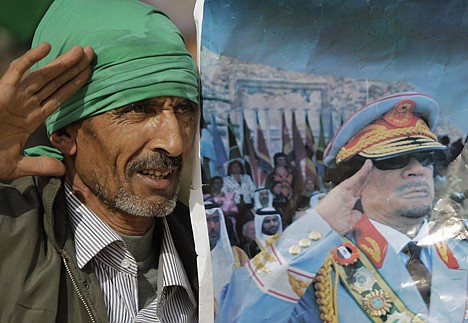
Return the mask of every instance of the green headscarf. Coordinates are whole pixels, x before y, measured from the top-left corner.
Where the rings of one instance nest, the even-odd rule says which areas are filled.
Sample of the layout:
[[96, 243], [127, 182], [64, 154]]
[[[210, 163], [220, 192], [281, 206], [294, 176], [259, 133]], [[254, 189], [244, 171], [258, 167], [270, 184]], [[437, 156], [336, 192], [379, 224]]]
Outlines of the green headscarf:
[[90, 45], [95, 50], [96, 58], [93, 73], [88, 83], [45, 121], [48, 135], [74, 122], [138, 101], [159, 96], [178, 96], [198, 103], [198, 79], [196, 67], [190, 53], [186, 50], [183, 38], [179, 30], [164, 13], [150, 6], [135, 0], [55, 0], [37, 27], [32, 46], [36, 46], [45, 41], [51, 43], [52, 51], [45, 59], [36, 64], [35, 69], [44, 66], [75, 45]]

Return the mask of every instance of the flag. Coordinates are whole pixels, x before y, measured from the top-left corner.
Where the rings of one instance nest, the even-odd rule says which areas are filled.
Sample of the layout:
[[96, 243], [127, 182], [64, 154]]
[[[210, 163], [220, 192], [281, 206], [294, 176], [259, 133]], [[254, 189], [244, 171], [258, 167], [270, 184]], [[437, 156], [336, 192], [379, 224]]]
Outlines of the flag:
[[215, 151], [213, 145], [213, 139], [210, 131], [205, 127], [201, 127], [200, 151], [200, 160], [202, 168], [202, 182], [206, 184], [212, 176], [214, 168], [214, 163], [216, 160], [216, 156]]
[[297, 125], [295, 116], [295, 112], [293, 110], [292, 115], [292, 124], [293, 144], [295, 161], [295, 165], [299, 170], [300, 168], [301, 162], [305, 157], [305, 149], [303, 141], [299, 130]]
[[323, 178], [325, 172], [323, 162], [323, 156], [326, 145], [325, 138], [323, 123], [322, 115], [322, 111], [320, 111], [319, 116], [319, 136], [317, 149], [316, 154], [317, 169], [318, 169], [319, 176]]
[[212, 116], [212, 128], [211, 132], [214, 150], [216, 158], [213, 162], [214, 166], [214, 176], [225, 176], [225, 172], [224, 165], [228, 158], [224, 145], [222, 141], [221, 136], [218, 130], [216, 121], [214, 113]]
[[268, 148], [263, 132], [262, 128], [259, 121], [258, 112], [256, 112], [257, 134], [257, 159], [260, 179], [259, 177], [259, 187], [263, 187], [264, 185], [267, 174], [271, 172], [273, 169]]
[[323, 121], [322, 117], [322, 113], [320, 110], [319, 115], [319, 135], [317, 148], [316, 153], [316, 161], [321, 161], [323, 160], [323, 156], [326, 145], [325, 135], [324, 132]]
[[228, 115], [227, 122], [228, 133], [229, 151], [229, 160], [240, 159], [242, 158], [241, 152], [237, 143], [236, 137], [235, 134], [234, 129], [229, 116]]
[[309, 121], [308, 117], [308, 113], [306, 111], [305, 124], [305, 135], [306, 139], [305, 146], [305, 160], [306, 158], [305, 166], [305, 170], [306, 178], [316, 179], [318, 175], [313, 159], [315, 151], [315, 142], [312, 130]]
[[282, 112], [282, 151], [287, 157], [289, 163], [294, 163], [294, 157], [293, 146], [292, 144], [290, 135], [287, 126], [284, 112]]
[[335, 128], [334, 124], [333, 111], [330, 111], [329, 117], [328, 134], [328, 142], [330, 142], [333, 138], [335, 133], [334, 126]]
[[243, 148], [244, 156], [244, 160], [249, 163], [250, 167], [250, 175], [258, 188], [258, 167], [256, 154], [251, 135], [250, 130], [247, 124], [244, 115], [243, 117], [243, 125], [244, 141]]

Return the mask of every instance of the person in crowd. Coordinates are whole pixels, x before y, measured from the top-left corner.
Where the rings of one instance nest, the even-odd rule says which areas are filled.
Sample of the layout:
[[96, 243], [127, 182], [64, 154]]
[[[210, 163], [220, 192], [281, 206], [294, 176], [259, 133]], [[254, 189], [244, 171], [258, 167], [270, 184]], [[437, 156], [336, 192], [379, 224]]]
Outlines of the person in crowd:
[[221, 205], [224, 213], [229, 213], [227, 214], [235, 213], [239, 213], [234, 199], [235, 193], [233, 192], [229, 193], [223, 192], [223, 188], [224, 184], [223, 178], [220, 176], [213, 176], [209, 181], [209, 192], [203, 195], [206, 202], [208, 200]]
[[226, 193], [235, 193], [234, 198], [240, 212], [246, 209], [249, 209], [253, 207], [253, 199], [254, 193], [256, 189], [255, 184], [252, 179], [249, 175], [245, 173], [244, 166], [240, 160], [233, 160], [228, 164], [228, 168], [227, 175], [224, 179], [224, 183], [222, 191]]
[[227, 233], [223, 212], [221, 208], [215, 204], [210, 202], [205, 202], [205, 211], [208, 230], [209, 240], [211, 253], [211, 257], [213, 280], [213, 290], [215, 302], [219, 297], [223, 287], [228, 283], [232, 274], [233, 270], [246, 264], [249, 259], [243, 250], [235, 246], [231, 246], [229, 237]]
[[[279, 181], [283, 184], [282, 187], [282, 193], [289, 199], [293, 196], [294, 188], [298, 183], [299, 176], [302, 182], [302, 178], [296, 169], [288, 163], [287, 157], [283, 152], [278, 152], [273, 156], [274, 166], [272, 172], [268, 174], [265, 181], [265, 185], [268, 187], [272, 186], [274, 181]], [[302, 188], [302, 183], [300, 185]]]
[[224, 184], [222, 176], [215, 176], [210, 179], [209, 184], [209, 193], [204, 194], [204, 200], [212, 202], [220, 206], [226, 218], [226, 223], [228, 234], [233, 245], [240, 245], [240, 238], [238, 235], [236, 227], [237, 219], [239, 216], [239, 212], [236, 204], [234, 199], [235, 193], [231, 192], [227, 193], [222, 190]]
[[242, 243], [241, 245], [243, 250], [247, 252], [248, 248], [248, 244], [249, 244], [251, 240], [255, 240], [256, 236], [255, 235], [255, 223], [253, 218], [246, 221], [243, 226], [242, 235]]
[[281, 216], [277, 210], [271, 207], [267, 207], [256, 211], [254, 219], [255, 231], [255, 239], [249, 241], [249, 242], [244, 250], [245, 250], [249, 258], [253, 258], [257, 254], [266, 248], [267, 245], [270, 244], [281, 235], [282, 231], [282, 223]]
[[302, 193], [298, 198], [295, 207], [298, 209], [306, 209], [311, 207], [310, 202], [311, 197], [314, 193], [319, 192], [318, 189], [319, 185], [316, 185], [316, 181], [312, 178], [308, 178], [304, 181], [304, 185]]
[[[0, 147], [1, 179], [9, 184], [0, 184], [0, 235], [1, 275], [0, 322], [195, 322], [198, 317], [198, 274], [194, 240], [199, 243], [198, 252], [208, 251], [205, 223], [200, 222], [200, 236], [193, 236], [189, 208], [178, 200], [179, 190], [189, 192], [190, 179], [182, 177], [182, 166], [198, 143], [194, 141], [200, 117], [197, 69], [178, 29], [163, 12], [137, 1], [101, 0], [58, 0], [53, 2], [37, 28], [31, 50], [12, 63], [0, 82]], [[36, 147], [23, 154], [22, 150], [27, 139], [46, 118], [47, 133], [53, 147]], [[34, 64], [36, 69], [28, 75], [27, 70]], [[194, 188], [193, 192], [201, 194], [201, 189]]]
[[244, 166], [240, 160], [235, 159], [235, 160], [230, 161], [228, 165], [227, 176], [223, 178], [224, 182], [222, 191], [227, 194], [234, 194], [234, 198], [238, 211], [237, 216], [233, 217], [229, 214], [231, 220], [235, 222], [234, 226], [236, 230], [236, 245], [239, 245], [242, 232], [242, 226], [246, 219], [250, 215], [250, 211], [253, 207], [253, 199], [256, 188], [255, 184], [250, 176], [245, 173]]
[[288, 199], [283, 193], [283, 182], [279, 181], [275, 181], [272, 183], [271, 190], [273, 197], [272, 206], [283, 216], [285, 212], [288, 205], [289, 200]]
[[434, 192], [433, 174], [434, 152], [447, 148], [438, 142], [433, 130], [436, 126], [439, 113], [438, 104], [426, 94], [407, 92], [392, 95], [373, 102], [359, 110], [344, 123], [324, 152], [325, 166], [340, 169], [346, 179], [329, 192], [316, 207], [290, 226], [276, 243], [270, 246], [263, 255], [235, 274], [218, 309], [219, 322], [228, 317], [231, 322], [242, 322], [244, 318], [255, 316], [258, 323], [272, 319], [283, 322], [462, 322], [466, 320], [468, 251], [466, 241], [457, 240], [441, 231], [431, 231], [431, 215]]
[[272, 207], [273, 205], [273, 195], [271, 191], [267, 188], [266, 187], [262, 187], [262, 188], [257, 189], [254, 194], [254, 209], [256, 210], [267, 207]]

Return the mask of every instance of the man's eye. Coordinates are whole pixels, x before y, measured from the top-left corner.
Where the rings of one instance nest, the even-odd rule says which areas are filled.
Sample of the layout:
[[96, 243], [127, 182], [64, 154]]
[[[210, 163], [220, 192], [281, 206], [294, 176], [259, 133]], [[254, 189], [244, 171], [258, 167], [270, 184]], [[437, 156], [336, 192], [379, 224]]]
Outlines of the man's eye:
[[152, 110], [150, 106], [148, 105], [134, 104], [132, 104], [126, 108], [123, 112], [125, 113], [142, 114], [151, 113]]
[[196, 105], [188, 102], [184, 102], [177, 104], [174, 108], [177, 113], [194, 113], [196, 110]]
[[132, 107], [131, 111], [133, 112], [140, 113], [144, 111], [144, 108], [141, 106], [136, 106]]

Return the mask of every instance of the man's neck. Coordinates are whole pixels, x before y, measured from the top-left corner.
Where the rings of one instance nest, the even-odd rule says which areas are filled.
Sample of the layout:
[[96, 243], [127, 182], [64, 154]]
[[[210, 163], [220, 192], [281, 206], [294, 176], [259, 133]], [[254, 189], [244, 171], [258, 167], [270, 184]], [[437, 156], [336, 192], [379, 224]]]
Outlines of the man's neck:
[[75, 177], [73, 181], [67, 178], [67, 182], [78, 199], [90, 209], [103, 221], [115, 231], [119, 233], [131, 236], [140, 236], [145, 234], [150, 229], [153, 222], [153, 217], [145, 217], [132, 215], [116, 210], [112, 210], [106, 205], [95, 195], [86, 186], [83, 182]]

